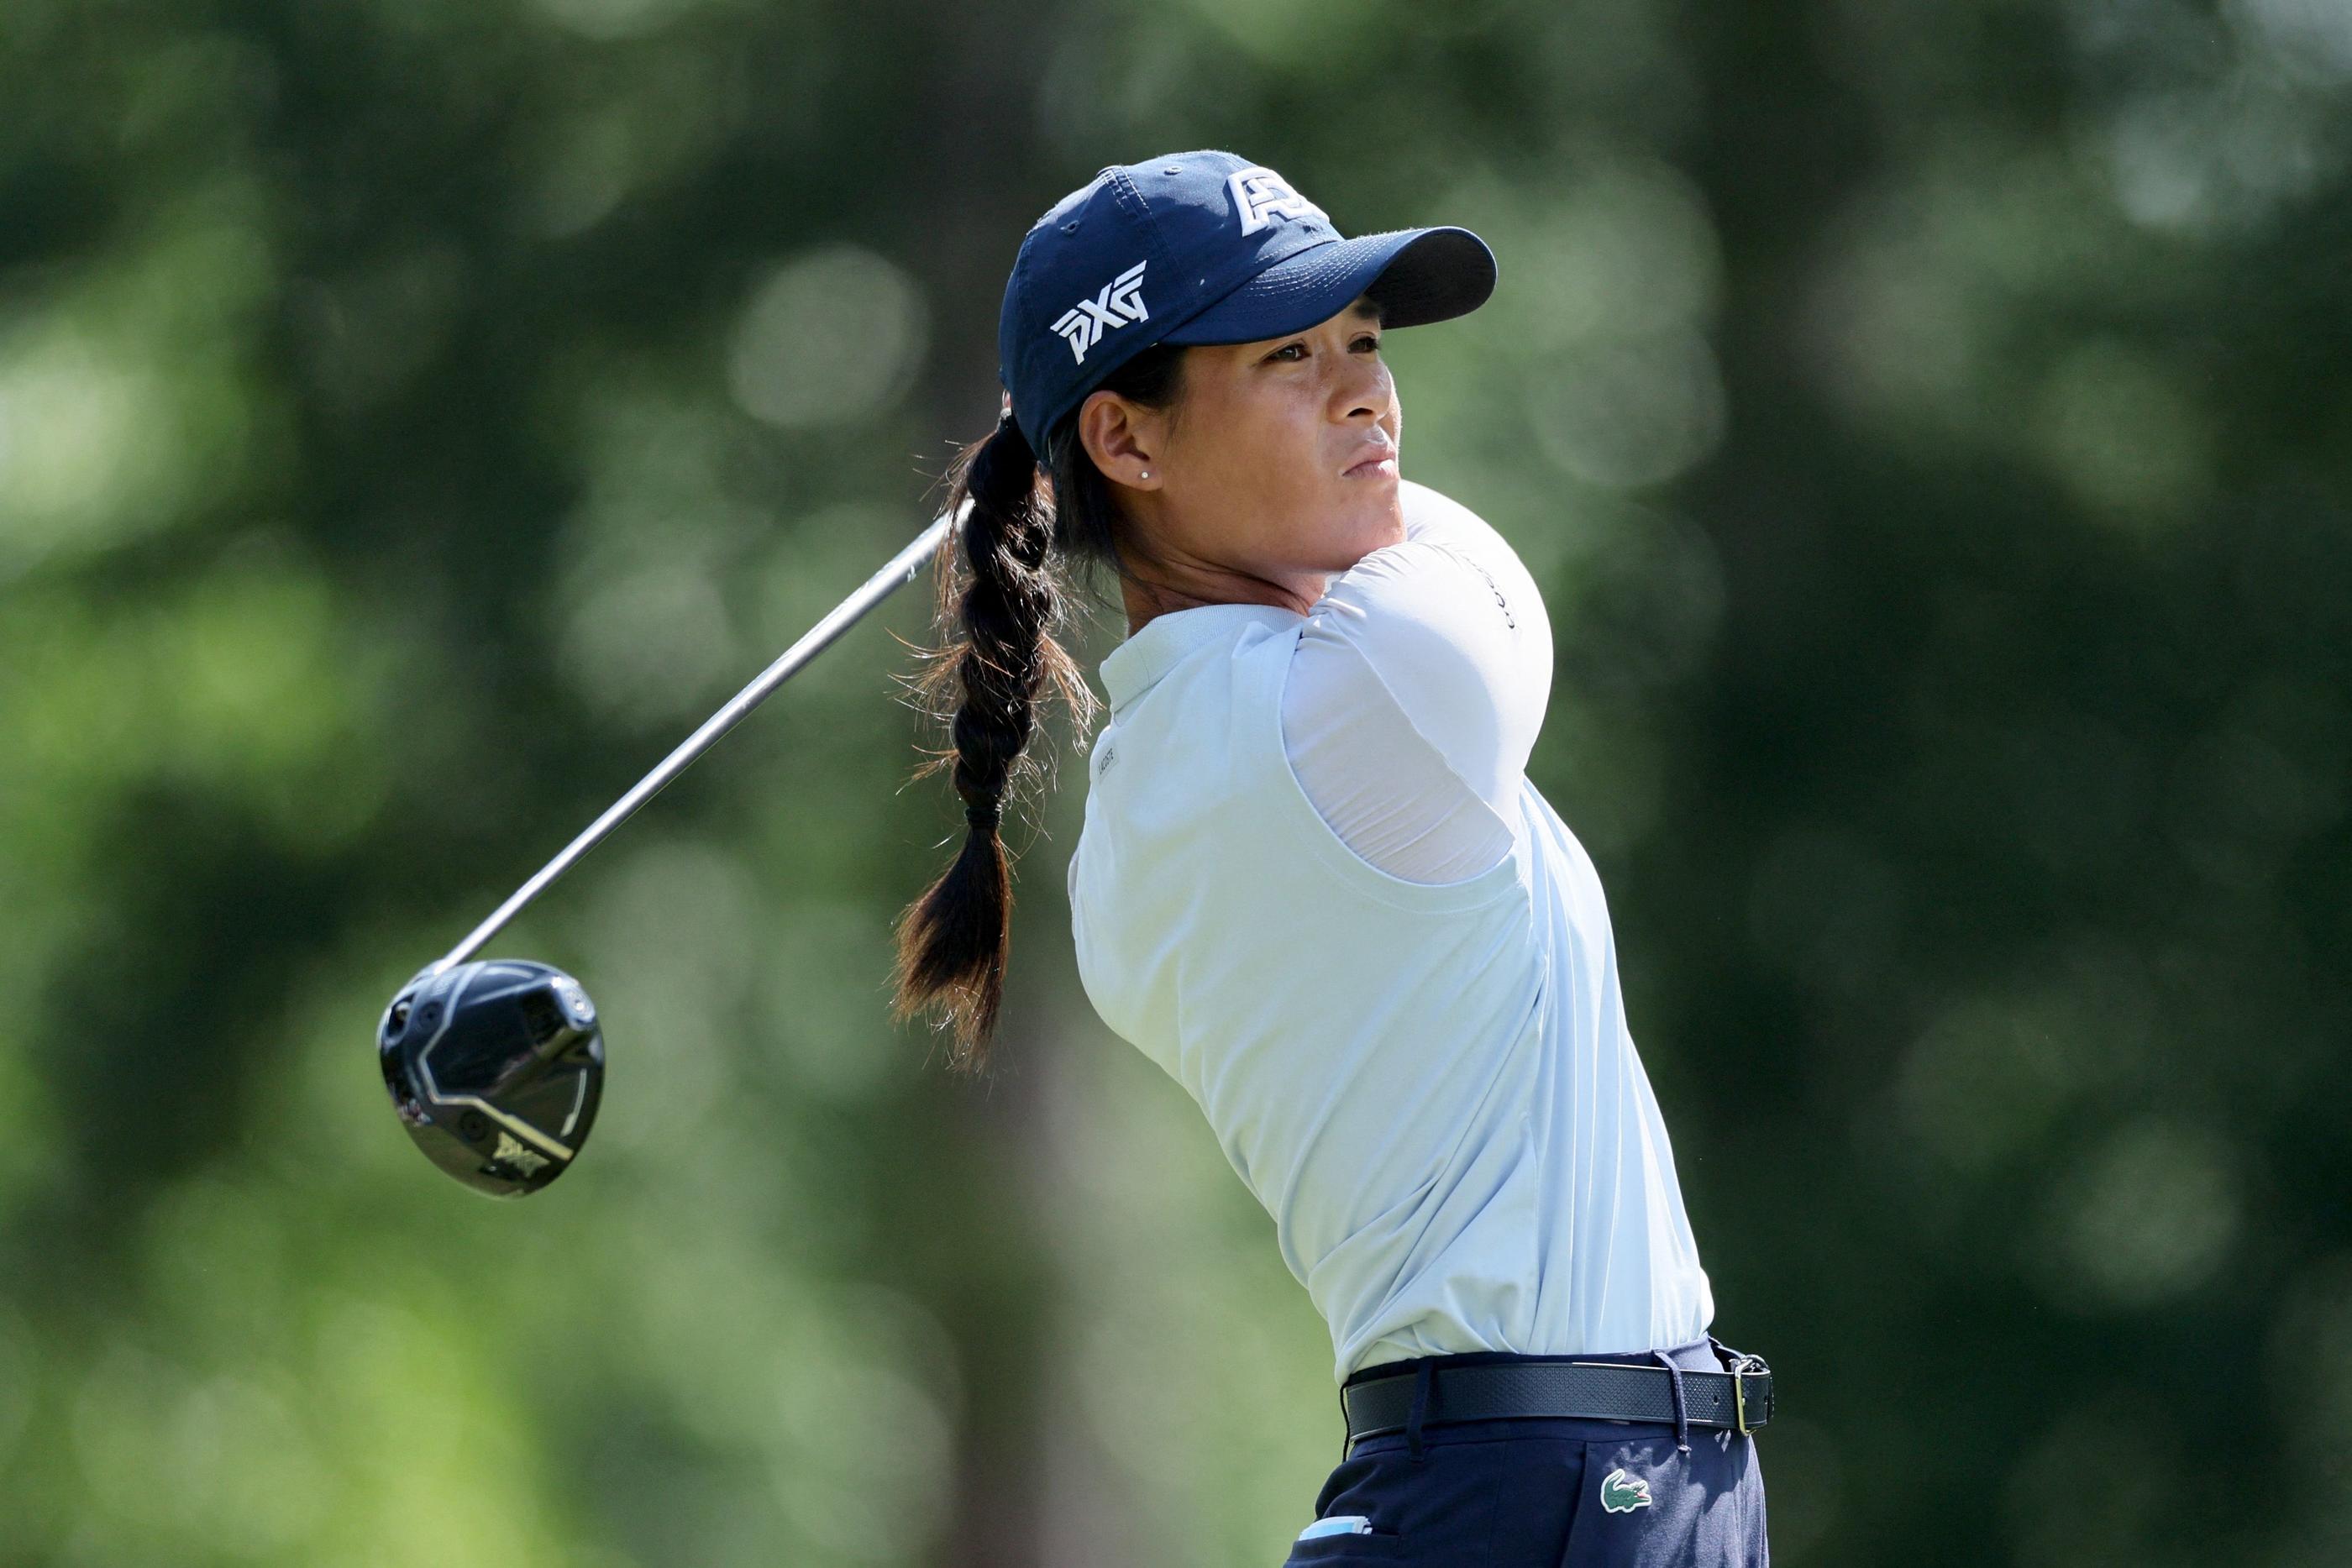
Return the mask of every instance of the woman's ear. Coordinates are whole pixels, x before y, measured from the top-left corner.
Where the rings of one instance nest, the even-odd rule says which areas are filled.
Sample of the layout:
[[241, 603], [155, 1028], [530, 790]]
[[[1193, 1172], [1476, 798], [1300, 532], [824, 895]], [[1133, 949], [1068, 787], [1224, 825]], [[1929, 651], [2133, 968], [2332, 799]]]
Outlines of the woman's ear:
[[1083, 446], [1098, 469], [1112, 481], [1136, 489], [1158, 489], [1164, 480], [1163, 465], [1159, 460], [1165, 434], [1165, 421], [1160, 412], [1138, 404], [1116, 392], [1098, 391], [1089, 395], [1078, 413], [1077, 429]]

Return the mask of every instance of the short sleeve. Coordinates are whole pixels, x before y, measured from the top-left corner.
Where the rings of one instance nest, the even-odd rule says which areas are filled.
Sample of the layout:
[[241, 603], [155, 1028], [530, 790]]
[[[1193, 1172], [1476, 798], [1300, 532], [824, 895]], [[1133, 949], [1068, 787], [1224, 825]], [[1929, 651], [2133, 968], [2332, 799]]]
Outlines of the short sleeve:
[[1547, 704], [1551, 669], [1549, 622], [1530, 577], [1507, 543], [1475, 514], [1427, 487], [1404, 486], [1406, 540], [1373, 552], [1331, 582], [1302, 626], [1283, 701], [1284, 742], [1293, 770], [1320, 816], [1350, 849], [1388, 873], [1423, 883], [1459, 880], [1488, 869], [1509, 851], [1521, 779]]

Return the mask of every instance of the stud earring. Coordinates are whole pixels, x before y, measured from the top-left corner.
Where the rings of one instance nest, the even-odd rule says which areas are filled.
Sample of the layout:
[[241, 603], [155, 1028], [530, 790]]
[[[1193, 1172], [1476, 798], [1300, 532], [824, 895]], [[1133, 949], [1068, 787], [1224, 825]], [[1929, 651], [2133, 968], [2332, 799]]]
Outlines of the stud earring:
[[1150, 478], [1150, 474], [1149, 470], [1144, 470], [1140, 472], [1140, 477], [1146, 479]]

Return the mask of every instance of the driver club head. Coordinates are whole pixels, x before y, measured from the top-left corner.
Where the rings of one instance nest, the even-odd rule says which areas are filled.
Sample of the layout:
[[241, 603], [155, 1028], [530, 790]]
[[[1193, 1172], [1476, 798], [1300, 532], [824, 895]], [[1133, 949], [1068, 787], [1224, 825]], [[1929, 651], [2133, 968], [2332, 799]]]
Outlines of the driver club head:
[[377, 1037], [383, 1079], [403, 1124], [421, 1150], [440, 1168], [478, 1191], [502, 1197], [529, 1196], [556, 1180], [585, 1144], [601, 1099], [605, 1057], [594, 1004], [573, 978], [550, 966], [526, 960], [499, 959], [427, 969], [400, 989], [385, 1010]]

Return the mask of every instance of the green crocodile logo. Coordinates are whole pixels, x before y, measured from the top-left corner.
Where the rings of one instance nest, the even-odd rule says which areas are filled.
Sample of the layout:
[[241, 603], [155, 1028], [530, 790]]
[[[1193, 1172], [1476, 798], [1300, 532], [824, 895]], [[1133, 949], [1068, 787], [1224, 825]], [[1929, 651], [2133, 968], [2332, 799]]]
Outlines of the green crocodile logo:
[[1612, 1470], [1603, 1479], [1601, 1486], [1601, 1502], [1605, 1512], [1623, 1513], [1653, 1506], [1648, 1480], [1630, 1476], [1622, 1468]]

